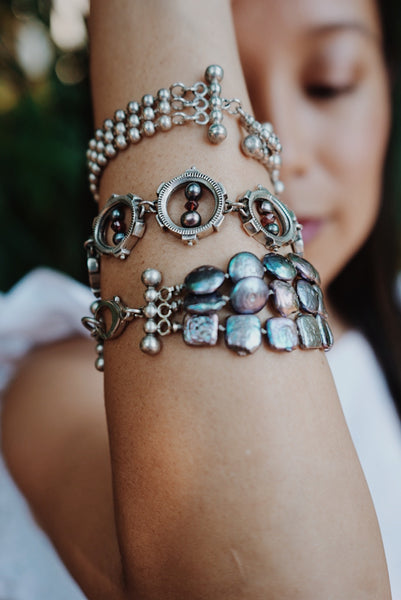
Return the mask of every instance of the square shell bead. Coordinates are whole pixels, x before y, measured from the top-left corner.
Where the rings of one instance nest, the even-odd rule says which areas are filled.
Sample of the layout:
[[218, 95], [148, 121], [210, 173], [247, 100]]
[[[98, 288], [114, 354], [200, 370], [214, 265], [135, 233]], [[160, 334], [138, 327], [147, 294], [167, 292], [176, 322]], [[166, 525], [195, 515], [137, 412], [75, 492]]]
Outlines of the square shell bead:
[[226, 322], [225, 339], [226, 345], [240, 355], [245, 355], [254, 353], [261, 344], [261, 324], [259, 318], [254, 315], [235, 315], [227, 318]]
[[277, 350], [281, 350], [290, 351], [294, 349], [298, 346], [298, 333], [296, 323], [291, 319], [283, 317], [274, 317], [267, 320], [266, 325], [266, 334], [267, 340], [270, 346]]
[[301, 307], [307, 312], [314, 314], [318, 313], [319, 303], [319, 297], [314, 286], [313, 286], [307, 281], [301, 279], [296, 282], [296, 289]]
[[321, 336], [318, 324], [315, 318], [311, 315], [302, 315], [297, 318], [296, 321], [299, 333], [300, 340], [300, 344], [302, 348], [307, 349], [322, 348], [322, 343]]
[[278, 280], [273, 280], [269, 286], [272, 293], [271, 298], [271, 302], [274, 309], [281, 315], [285, 317], [295, 314], [299, 311], [299, 304], [298, 297], [293, 287], [289, 283]]
[[217, 314], [201, 315], [196, 315], [186, 314], [184, 318], [182, 331], [184, 342], [189, 345], [200, 346], [206, 346], [204, 345], [212, 346], [217, 343], [218, 335], [218, 327], [219, 323]]

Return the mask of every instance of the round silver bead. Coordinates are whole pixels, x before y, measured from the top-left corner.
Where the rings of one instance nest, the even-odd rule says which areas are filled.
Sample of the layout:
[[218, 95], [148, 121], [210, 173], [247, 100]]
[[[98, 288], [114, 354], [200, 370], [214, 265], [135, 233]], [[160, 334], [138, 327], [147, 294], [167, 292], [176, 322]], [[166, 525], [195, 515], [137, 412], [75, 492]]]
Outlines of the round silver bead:
[[157, 122], [158, 127], [163, 131], [166, 131], [172, 128], [172, 123], [171, 119], [168, 115], [164, 114], [165, 115], [160, 116]]
[[103, 139], [103, 130], [101, 129], [96, 129], [95, 134], [95, 139], [98, 141]]
[[89, 147], [86, 151], [86, 158], [90, 161], [91, 159], [91, 155], [92, 151]]
[[140, 107], [138, 102], [134, 101], [130, 101], [127, 106], [127, 110], [130, 114], [134, 114], [139, 112]]
[[155, 126], [153, 122], [154, 121], [144, 121], [142, 126], [142, 130], [145, 136], [149, 137], [154, 135], [155, 131]]
[[121, 135], [119, 134], [124, 134], [126, 130], [126, 127], [124, 123], [122, 122], [117, 122], [114, 128], [114, 132], [116, 136]]
[[244, 138], [241, 143], [241, 146], [244, 153], [246, 155], [253, 158], [259, 159], [263, 157], [263, 147], [261, 139], [256, 135], [249, 135]]
[[268, 122], [263, 122], [261, 128], [260, 133], [264, 139], [268, 140], [273, 132], [273, 126], [272, 124]]
[[101, 169], [99, 165], [95, 163], [92, 163], [90, 167], [91, 172], [97, 175], [99, 175], [101, 171]]
[[278, 169], [274, 169], [270, 171], [270, 174], [272, 182], [274, 182], [274, 183], [278, 181], [280, 177], [280, 172]]
[[98, 155], [96, 151], [94, 149], [91, 153], [90, 160], [93, 162], [97, 162], [97, 157]]
[[102, 167], [104, 167], [107, 163], [108, 162], [106, 156], [103, 154], [99, 154], [97, 160], [98, 165]]
[[89, 186], [89, 188], [91, 192], [91, 193], [95, 193], [97, 190], [97, 185], [93, 183], [92, 182]]
[[135, 144], [141, 140], [141, 136], [140, 132], [136, 127], [132, 127], [128, 132], [128, 136], [130, 141]]
[[243, 126], [247, 128], [250, 128], [253, 124], [255, 121], [254, 117], [250, 114], [249, 113], [245, 113], [240, 115], [240, 121]]
[[125, 136], [126, 135], [120, 134], [115, 139], [115, 143], [118, 148], [122, 150], [126, 148], [128, 144], [126, 139]]
[[[104, 139], [106, 143], [110, 143], [114, 141], [114, 135], [112, 130], [108, 130], [105, 132]], [[113, 126], [114, 128], [114, 123]]]
[[161, 272], [156, 269], [152, 268], [149, 268], [142, 272], [141, 279], [144, 285], [149, 286], [156, 286], [161, 283], [162, 279], [162, 275]]
[[157, 308], [155, 304], [153, 303], [148, 303], [143, 309], [143, 313], [145, 317], [149, 319], [153, 319], [157, 314]]
[[146, 289], [144, 293], [144, 299], [148, 302], [153, 302], [157, 299], [158, 295], [158, 291], [154, 288], [152, 287], [150, 287]]
[[88, 178], [90, 183], [97, 183], [98, 178], [97, 177], [94, 173], [89, 173], [89, 174]]
[[140, 124], [140, 120], [137, 114], [130, 114], [128, 118], [128, 124], [132, 127], [138, 127]]
[[96, 346], [96, 351], [98, 354], [102, 354], [104, 349], [103, 343], [98, 343]]
[[91, 313], [94, 315], [95, 315], [100, 303], [100, 300], [95, 300], [90, 306]]
[[222, 99], [218, 96], [212, 96], [209, 101], [209, 105], [213, 108], [211, 109], [220, 109], [222, 106]]
[[113, 158], [116, 154], [117, 153], [116, 150], [113, 145], [109, 143], [109, 144], [106, 145], [105, 150], [105, 155], [109, 158]]
[[218, 144], [225, 140], [227, 136], [227, 131], [225, 127], [225, 126], [220, 123], [214, 123], [209, 127], [208, 132], [208, 138], [210, 142], [214, 144]]
[[209, 89], [211, 94], [219, 96], [220, 95], [222, 90], [221, 85], [216, 81], [214, 81], [210, 84]]
[[274, 183], [274, 190], [276, 194], [282, 194], [284, 191], [285, 187], [283, 182], [279, 180]]
[[171, 110], [171, 106], [169, 102], [167, 101], [161, 101], [159, 104], [158, 109], [160, 114], [170, 114]]
[[188, 228], [197, 227], [201, 225], [201, 215], [196, 211], [187, 211], [182, 214], [181, 219], [181, 225]]
[[224, 71], [222, 67], [218, 65], [211, 65], [209, 66], [208, 66], [205, 72], [205, 78], [208, 83], [213, 83], [216, 79], [219, 83], [223, 79], [224, 75]]
[[150, 121], [154, 120], [155, 114], [153, 108], [152, 108], [148, 106], [143, 108], [143, 112], [142, 112], [144, 120], [149, 121]]
[[113, 120], [108, 118], [108, 119], [105, 120], [103, 124], [103, 127], [105, 131], [109, 131], [113, 129], [114, 125], [114, 124]]
[[104, 360], [103, 356], [98, 356], [95, 362], [95, 367], [98, 371], [103, 372], [104, 370]]
[[104, 150], [105, 145], [104, 145], [103, 141], [98, 141], [97, 143], [96, 150], [98, 153], [102, 153]]
[[261, 123], [255, 120], [251, 127], [250, 128], [250, 133], [257, 134], [259, 135], [262, 127]]
[[149, 94], [145, 94], [142, 98], [142, 105], [145, 107], [150, 107], [152, 106], [154, 102], [154, 98], [153, 95]]
[[114, 119], [116, 123], [125, 121], [126, 116], [125, 112], [123, 109], [119, 109], [115, 111], [114, 115]]
[[221, 123], [223, 119], [223, 115], [222, 111], [218, 110], [219, 109], [215, 109], [210, 112], [210, 121], [214, 123]]
[[148, 319], [150, 320], [145, 321], [143, 328], [145, 332], [145, 333], [152, 334], [156, 333], [157, 329], [157, 325], [155, 321], [152, 319]]
[[162, 88], [158, 90], [157, 95], [157, 96], [160, 101], [165, 101], [170, 99], [171, 93], [170, 95], [170, 90], [167, 88]]
[[161, 344], [158, 338], [154, 335], [148, 334], [141, 340], [140, 345], [140, 349], [145, 353], [152, 355], [158, 354], [161, 349]]
[[95, 150], [96, 148], [97, 143], [95, 139], [92, 138], [89, 142], [89, 149], [91, 150]]

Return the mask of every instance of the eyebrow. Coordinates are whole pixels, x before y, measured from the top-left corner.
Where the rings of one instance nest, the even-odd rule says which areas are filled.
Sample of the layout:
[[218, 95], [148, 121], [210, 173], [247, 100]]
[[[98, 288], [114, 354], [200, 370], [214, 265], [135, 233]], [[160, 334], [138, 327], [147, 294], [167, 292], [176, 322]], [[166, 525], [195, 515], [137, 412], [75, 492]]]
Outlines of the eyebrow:
[[366, 38], [376, 42], [381, 42], [381, 36], [362, 23], [358, 21], [339, 21], [337, 22], [330, 23], [319, 25], [319, 24], [308, 29], [307, 34], [318, 35], [328, 33], [346, 31], [354, 31], [361, 34]]

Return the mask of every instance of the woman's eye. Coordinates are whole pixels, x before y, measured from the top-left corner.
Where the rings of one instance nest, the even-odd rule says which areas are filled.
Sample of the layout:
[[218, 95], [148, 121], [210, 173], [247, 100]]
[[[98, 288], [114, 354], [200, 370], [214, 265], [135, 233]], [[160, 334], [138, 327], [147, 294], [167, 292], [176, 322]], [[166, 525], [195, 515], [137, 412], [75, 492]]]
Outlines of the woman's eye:
[[334, 86], [326, 84], [310, 84], [306, 86], [305, 90], [308, 97], [319, 100], [330, 100], [349, 93], [354, 89], [354, 85], [350, 84], [338, 86], [339, 85]]

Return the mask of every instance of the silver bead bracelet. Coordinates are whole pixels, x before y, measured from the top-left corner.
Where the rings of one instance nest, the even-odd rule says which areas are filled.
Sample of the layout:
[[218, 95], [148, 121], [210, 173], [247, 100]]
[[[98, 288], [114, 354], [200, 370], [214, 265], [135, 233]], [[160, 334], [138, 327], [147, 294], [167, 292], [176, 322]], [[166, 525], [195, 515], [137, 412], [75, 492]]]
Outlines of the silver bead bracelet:
[[130, 101], [125, 109], [116, 110], [113, 118], [107, 118], [103, 124], [103, 128], [96, 129], [94, 136], [89, 142], [87, 157], [90, 190], [95, 200], [99, 202], [99, 184], [101, 175], [111, 159], [130, 145], [138, 144], [142, 139], [153, 136], [158, 132], [165, 132], [176, 126], [192, 123], [202, 126], [208, 126], [207, 139], [214, 144], [219, 144], [227, 138], [227, 131], [222, 121], [224, 112], [238, 118], [240, 123], [246, 134], [241, 142], [241, 148], [244, 154], [259, 161], [268, 171], [276, 196], [283, 192], [284, 185], [280, 179], [281, 157], [282, 146], [270, 123], [260, 123], [250, 114], [245, 111], [240, 100], [236, 98], [228, 99], [221, 96], [221, 83], [224, 73], [220, 65], [210, 65], [205, 72], [205, 82], [199, 81], [190, 87], [178, 81], [167, 88], [160, 89], [155, 96], [146, 93], [140, 101]]
[[[173, 234], [190, 246], [197, 243], [199, 239], [219, 230], [226, 214], [233, 212], [239, 215], [244, 231], [271, 251], [289, 245], [296, 254], [303, 255], [302, 227], [298, 222], [293, 211], [261, 185], [240, 195], [235, 201], [229, 201], [223, 185], [197, 170], [195, 166], [190, 169], [159, 186], [156, 199], [147, 201], [132, 193], [125, 195], [112, 195], [99, 215], [94, 219], [92, 237], [85, 243], [90, 284], [95, 295], [100, 296], [100, 255], [106, 255], [125, 259], [145, 232], [147, 216], [154, 214], [158, 223], [162, 229]], [[184, 189], [184, 203], [179, 225], [170, 216], [169, 206], [177, 199], [176, 193]], [[214, 206], [204, 224], [198, 209], [203, 197], [208, 194]]]
[[[260, 260], [251, 252], [240, 252], [230, 259], [226, 272], [216, 267], [206, 265], [194, 269], [186, 276], [182, 285], [162, 286], [162, 274], [157, 269], [149, 268], [144, 271], [141, 278], [146, 288], [144, 293], [145, 305], [138, 308], [129, 308], [118, 295], [109, 300], [97, 299], [91, 306], [92, 316], [83, 318], [82, 322], [96, 340], [97, 357], [95, 365], [100, 372], [104, 369], [103, 348], [104, 342], [119, 337], [128, 323], [138, 318], [145, 319], [143, 327], [145, 334], [140, 343], [141, 351], [152, 356], [158, 354], [162, 346], [161, 338], [179, 332], [187, 346], [216, 346], [221, 333], [227, 347], [241, 356], [252, 354], [262, 345], [264, 339], [268, 347], [277, 351], [291, 351], [297, 348], [329, 350], [333, 343], [333, 337], [327, 318], [318, 272], [308, 261], [295, 253], [289, 253], [286, 257], [274, 252], [269, 252]], [[277, 315], [266, 319], [264, 326], [257, 314], [267, 306]], [[220, 311], [225, 311], [223, 324], [219, 319]], [[105, 316], [108, 311], [110, 318], [106, 321]]]

